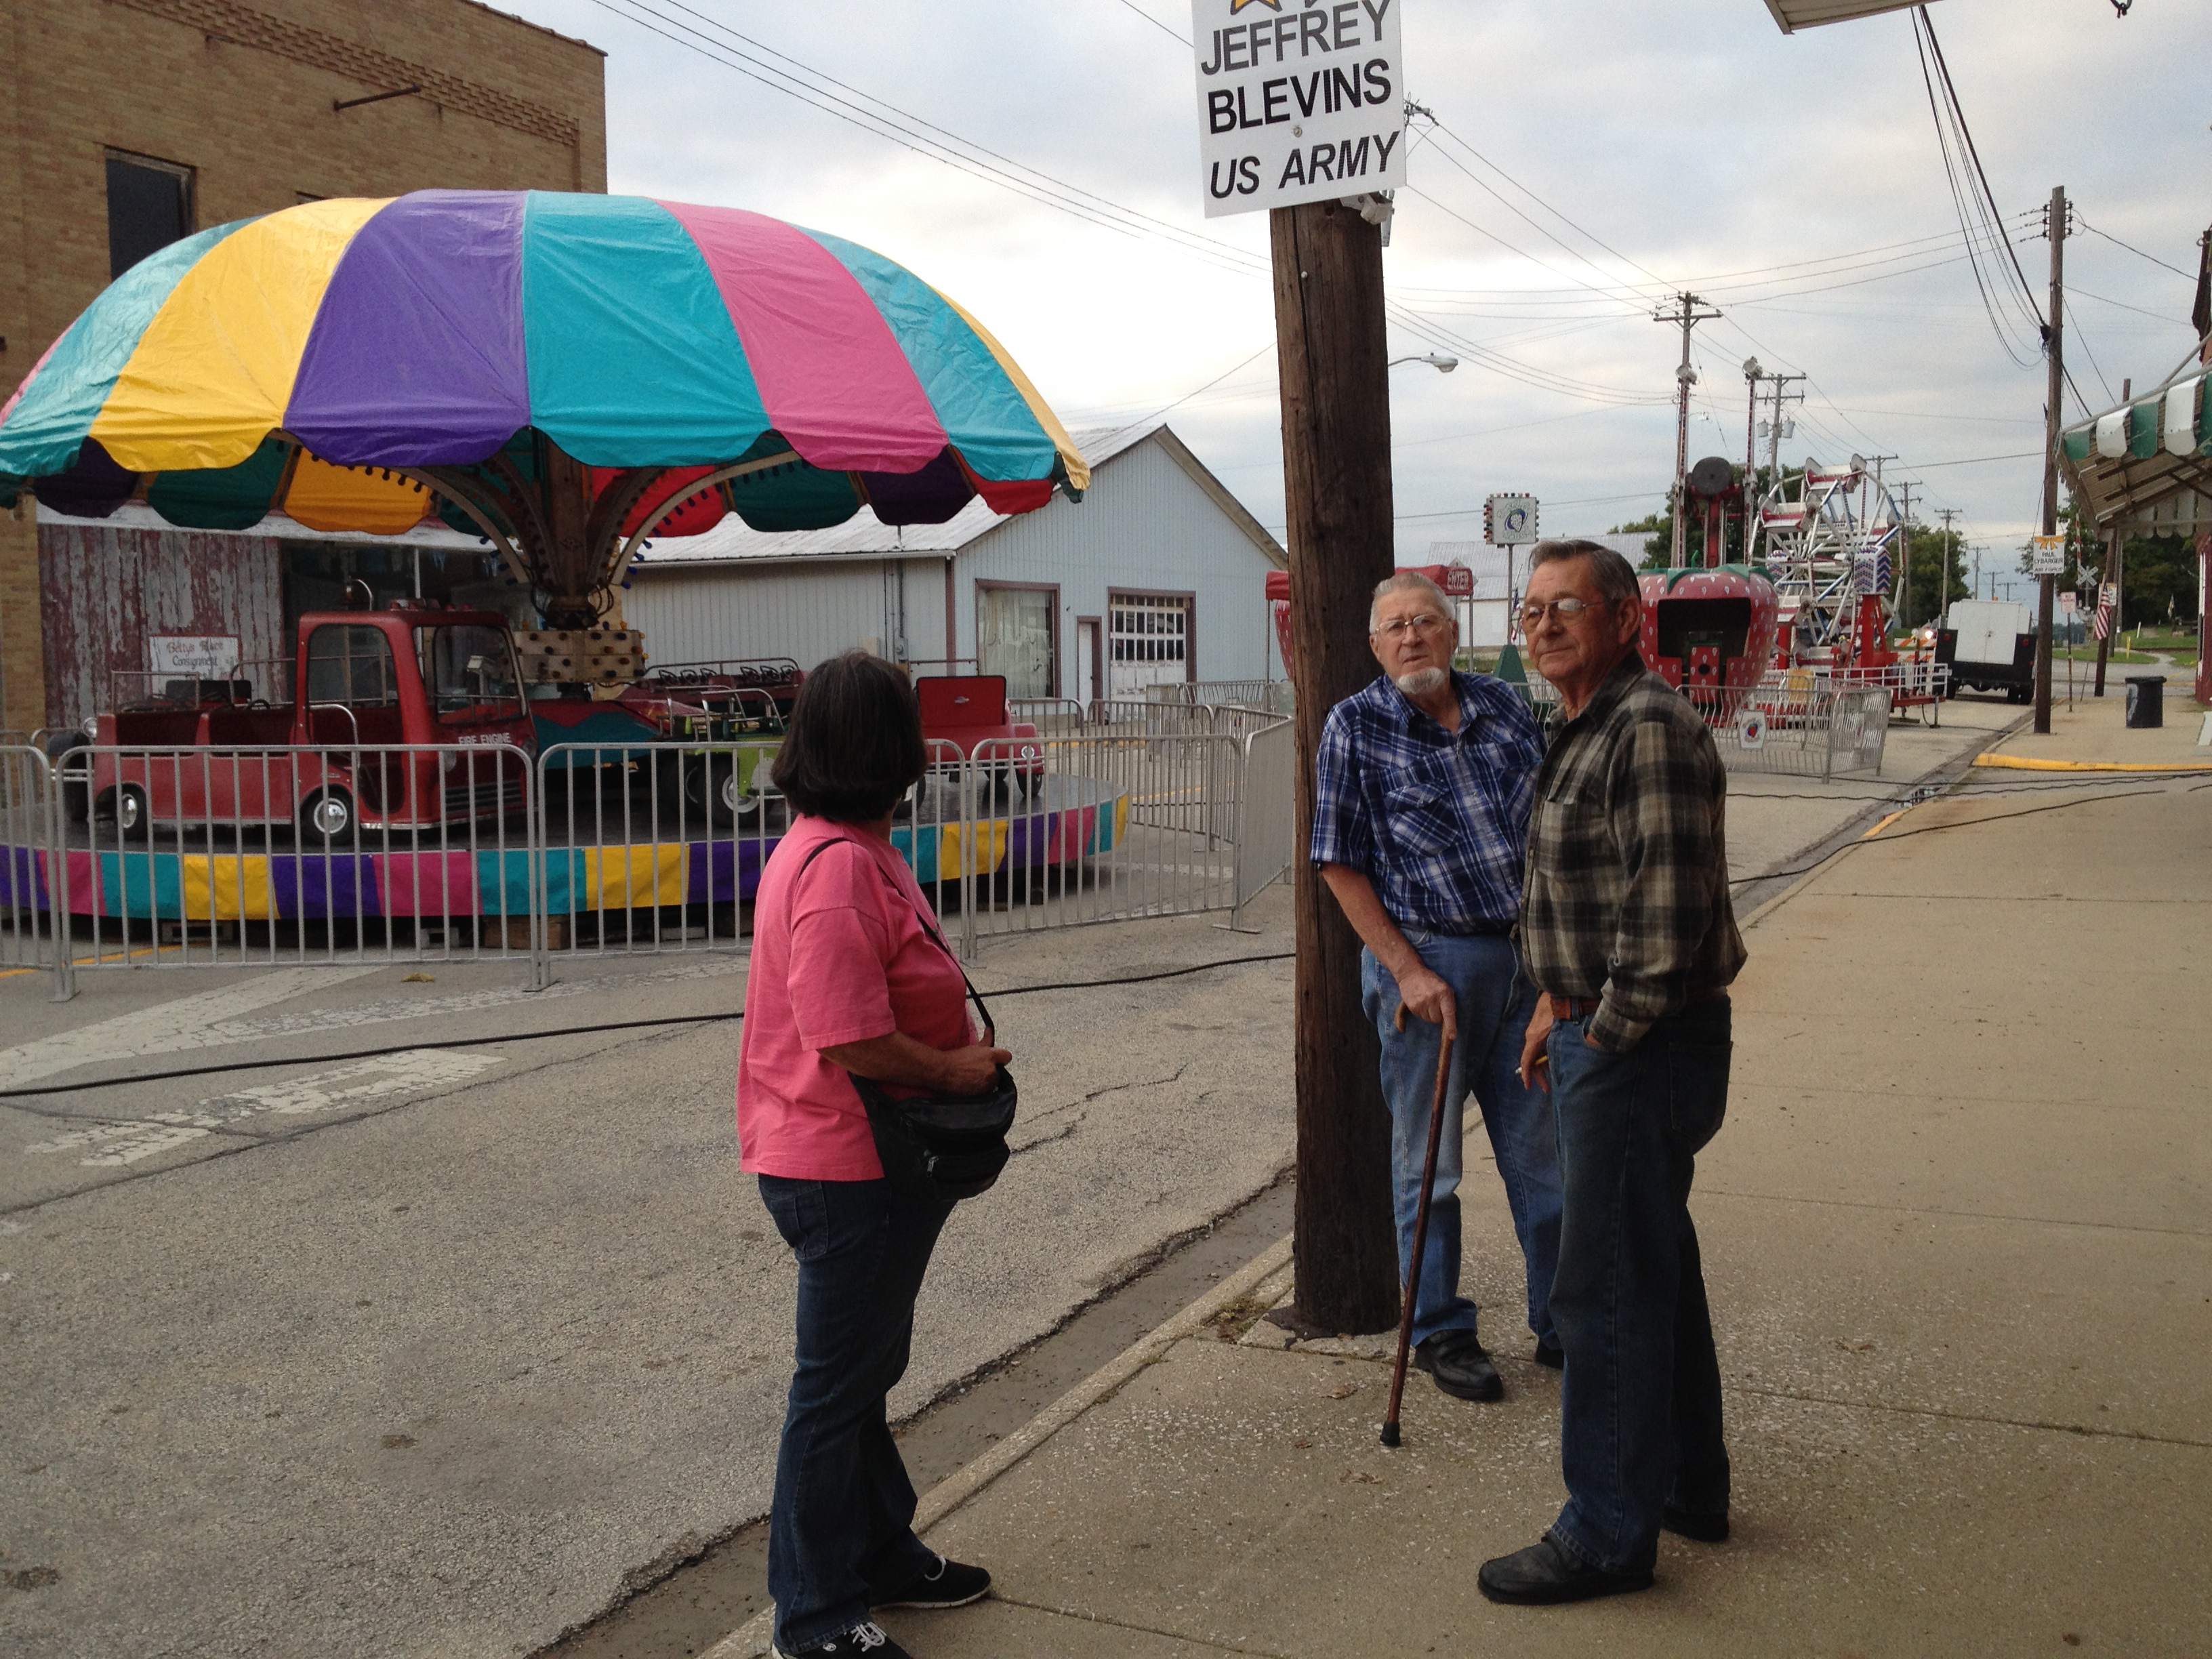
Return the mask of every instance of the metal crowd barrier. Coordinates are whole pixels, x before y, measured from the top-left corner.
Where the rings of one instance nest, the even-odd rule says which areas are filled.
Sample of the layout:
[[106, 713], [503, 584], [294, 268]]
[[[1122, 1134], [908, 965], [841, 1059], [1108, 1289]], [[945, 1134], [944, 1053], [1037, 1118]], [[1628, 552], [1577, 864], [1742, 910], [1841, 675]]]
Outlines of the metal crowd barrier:
[[52, 968], [69, 957], [65, 912], [53, 912], [46, 889], [50, 850], [58, 839], [53, 769], [42, 748], [19, 739], [0, 746], [0, 969], [13, 972]]
[[788, 823], [787, 805], [772, 788], [767, 775], [776, 738], [556, 744], [538, 757], [540, 935], [547, 963], [564, 957], [672, 954], [740, 949], [746, 930], [743, 920], [769, 849]]
[[1890, 691], [1885, 685], [1836, 681], [1805, 670], [1771, 672], [1755, 687], [1729, 690], [1704, 709], [1723, 760], [1729, 769], [1829, 779], [1838, 775], [1880, 769], [1884, 755], [1890, 708]]
[[[769, 777], [773, 741], [556, 744], [534, 757], [507, 745], [337, 745], [236, 750], [77, 746], [58, 761], [27, 744], [0, 748], [0, 969], [52, 969], [58, 998], [71, 994], [79, 971], [506, 961], [543, 986], [564, 959], [743, 950], [761, 872], [793, 814]], [[1165, 731], [1130, 721], [959, 749], [933, 743], [926, 774], [895, 814], [891, 835], [964, 956], [987, 938], [1113, 920], [1243, 909], [1289, 866], [1295, 769], [1289, 722], [1251, 710], [1215, 720], [1212, 711], [1169, 708]]]
[[77, 970], [374, 964], [497, 957], [527, 965], [534, 962], [534, 815], [529, 757], [508, 745], [329, 744], [313, 748], [74, 747], [49, 767], [52, 828], [40, 857], [44, 915], [58, 939], [58, 994], [70, 994]]
[[1294, 714], [1294, 690], [1289, 680], [1255, 680], [1177, 682], [1144, 688], [1145, 699], [1158, 702], [1212, 706], [1234, 705], [1261, 709], [1285, 715]]
[[[1892, 690], [1880, 681], [1836, 681], [1810, 668], [1769, 671], [1755, 684], [1725, 688], [1685, 687], [1682, 694], [1703, 715], [1725, 764], [1731, 771], [1779, 774], [1826, 779], [1855, 772], [1880, 771], [1885, 750]], [[1525, 688], [1540, 720], [1547, 724], [1557, 716], [1558, 690], [1532, 672]]]

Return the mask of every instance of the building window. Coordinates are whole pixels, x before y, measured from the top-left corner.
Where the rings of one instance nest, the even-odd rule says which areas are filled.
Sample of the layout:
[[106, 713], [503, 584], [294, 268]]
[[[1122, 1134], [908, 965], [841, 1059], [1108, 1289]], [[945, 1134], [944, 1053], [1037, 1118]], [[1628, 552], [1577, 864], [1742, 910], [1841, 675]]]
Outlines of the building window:
[[977, 583], [977, 673], [1005, 676], [1009, 698], [1040, 698], [1057, 696], [1057, 587]]
[[1116, 698], [1139, 696], [1146, 686], [1182, 682], [1190, 678], [1190, 596], [1184, 594], [1147, 594], [1114, 592], [1109, 597], [1109, 696]]
[[106, 161], [111, 279], [118, 277], [155, 252], [191, 234], [193, 228], [193, 168], [177, 164], [110, 151]]

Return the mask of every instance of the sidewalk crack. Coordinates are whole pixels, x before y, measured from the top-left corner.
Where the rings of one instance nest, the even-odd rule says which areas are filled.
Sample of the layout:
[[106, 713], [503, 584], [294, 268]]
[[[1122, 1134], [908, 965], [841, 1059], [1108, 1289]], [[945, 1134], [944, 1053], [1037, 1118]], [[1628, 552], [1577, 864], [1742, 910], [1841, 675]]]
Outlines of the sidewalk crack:
[[2046, 1419], [2031, 1419], [1841, 1398], [1805, 1392], [1733, 1383], [1724, 1385], [1728, 1392], [1936, 1419], [2063, 1433], [2081, 1437], [2125, 1440], [2212, 1451], [2212, 1442], [2115, 1428], [2101, 1428]]
[[1254, 1656], [1255, 1659], [1290, 1659], [1290, 1656], [1272, 1650], [1218, 1640], [1179, 1631], [1015, 1597], [994, 1588], [990, 1599], [1013, 1607], [1087, 1623], [1143, 1633], [1223, 1652]]

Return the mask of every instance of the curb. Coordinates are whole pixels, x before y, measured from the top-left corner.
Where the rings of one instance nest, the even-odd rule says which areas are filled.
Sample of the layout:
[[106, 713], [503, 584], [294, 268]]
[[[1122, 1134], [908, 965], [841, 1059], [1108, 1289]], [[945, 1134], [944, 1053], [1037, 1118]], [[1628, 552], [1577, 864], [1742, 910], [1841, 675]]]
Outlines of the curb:
[[2186, 774], [2212, 772], [2212, 762], [2181, 762], [2169, 764], [2114, 762], [2086, 762], [2014, 756], [1996, 752], [1986, 752], [1976, 757], [1972, 763], [1974, 768], [2051, 772]]
[[[1293, 1237], [1286, 1235], [1233, 1274], [1212, 1286], [1180, 1312], [1144, 1336], [988, 1451], [921, 1496], [912, 1526], [921, 1534], [945, 1520], [1070, 1424], [1112, 1395], [1173, 1345], [1194, 1335], [1219, 1310], [1249, 1294], [1291, 1260]], [[770, 1606], [703, 1653], [700, 1659], [757, 1659], [769, 1650], [775, 1613]]]

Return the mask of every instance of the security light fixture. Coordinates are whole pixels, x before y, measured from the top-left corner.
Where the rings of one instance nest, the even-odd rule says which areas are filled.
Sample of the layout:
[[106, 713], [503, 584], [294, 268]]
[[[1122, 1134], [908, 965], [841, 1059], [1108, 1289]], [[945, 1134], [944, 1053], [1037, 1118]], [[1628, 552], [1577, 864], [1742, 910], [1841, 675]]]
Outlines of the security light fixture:
[[1437, 353], [1416, 356], [1409, 356], [1391, 360], [1387, 367], [1395, 367], [1405, 362], [1419, 362], [1427, 364], [1441, 373], [1450, 373], [1459, 366], [1459, 360], [1455, 356]]

